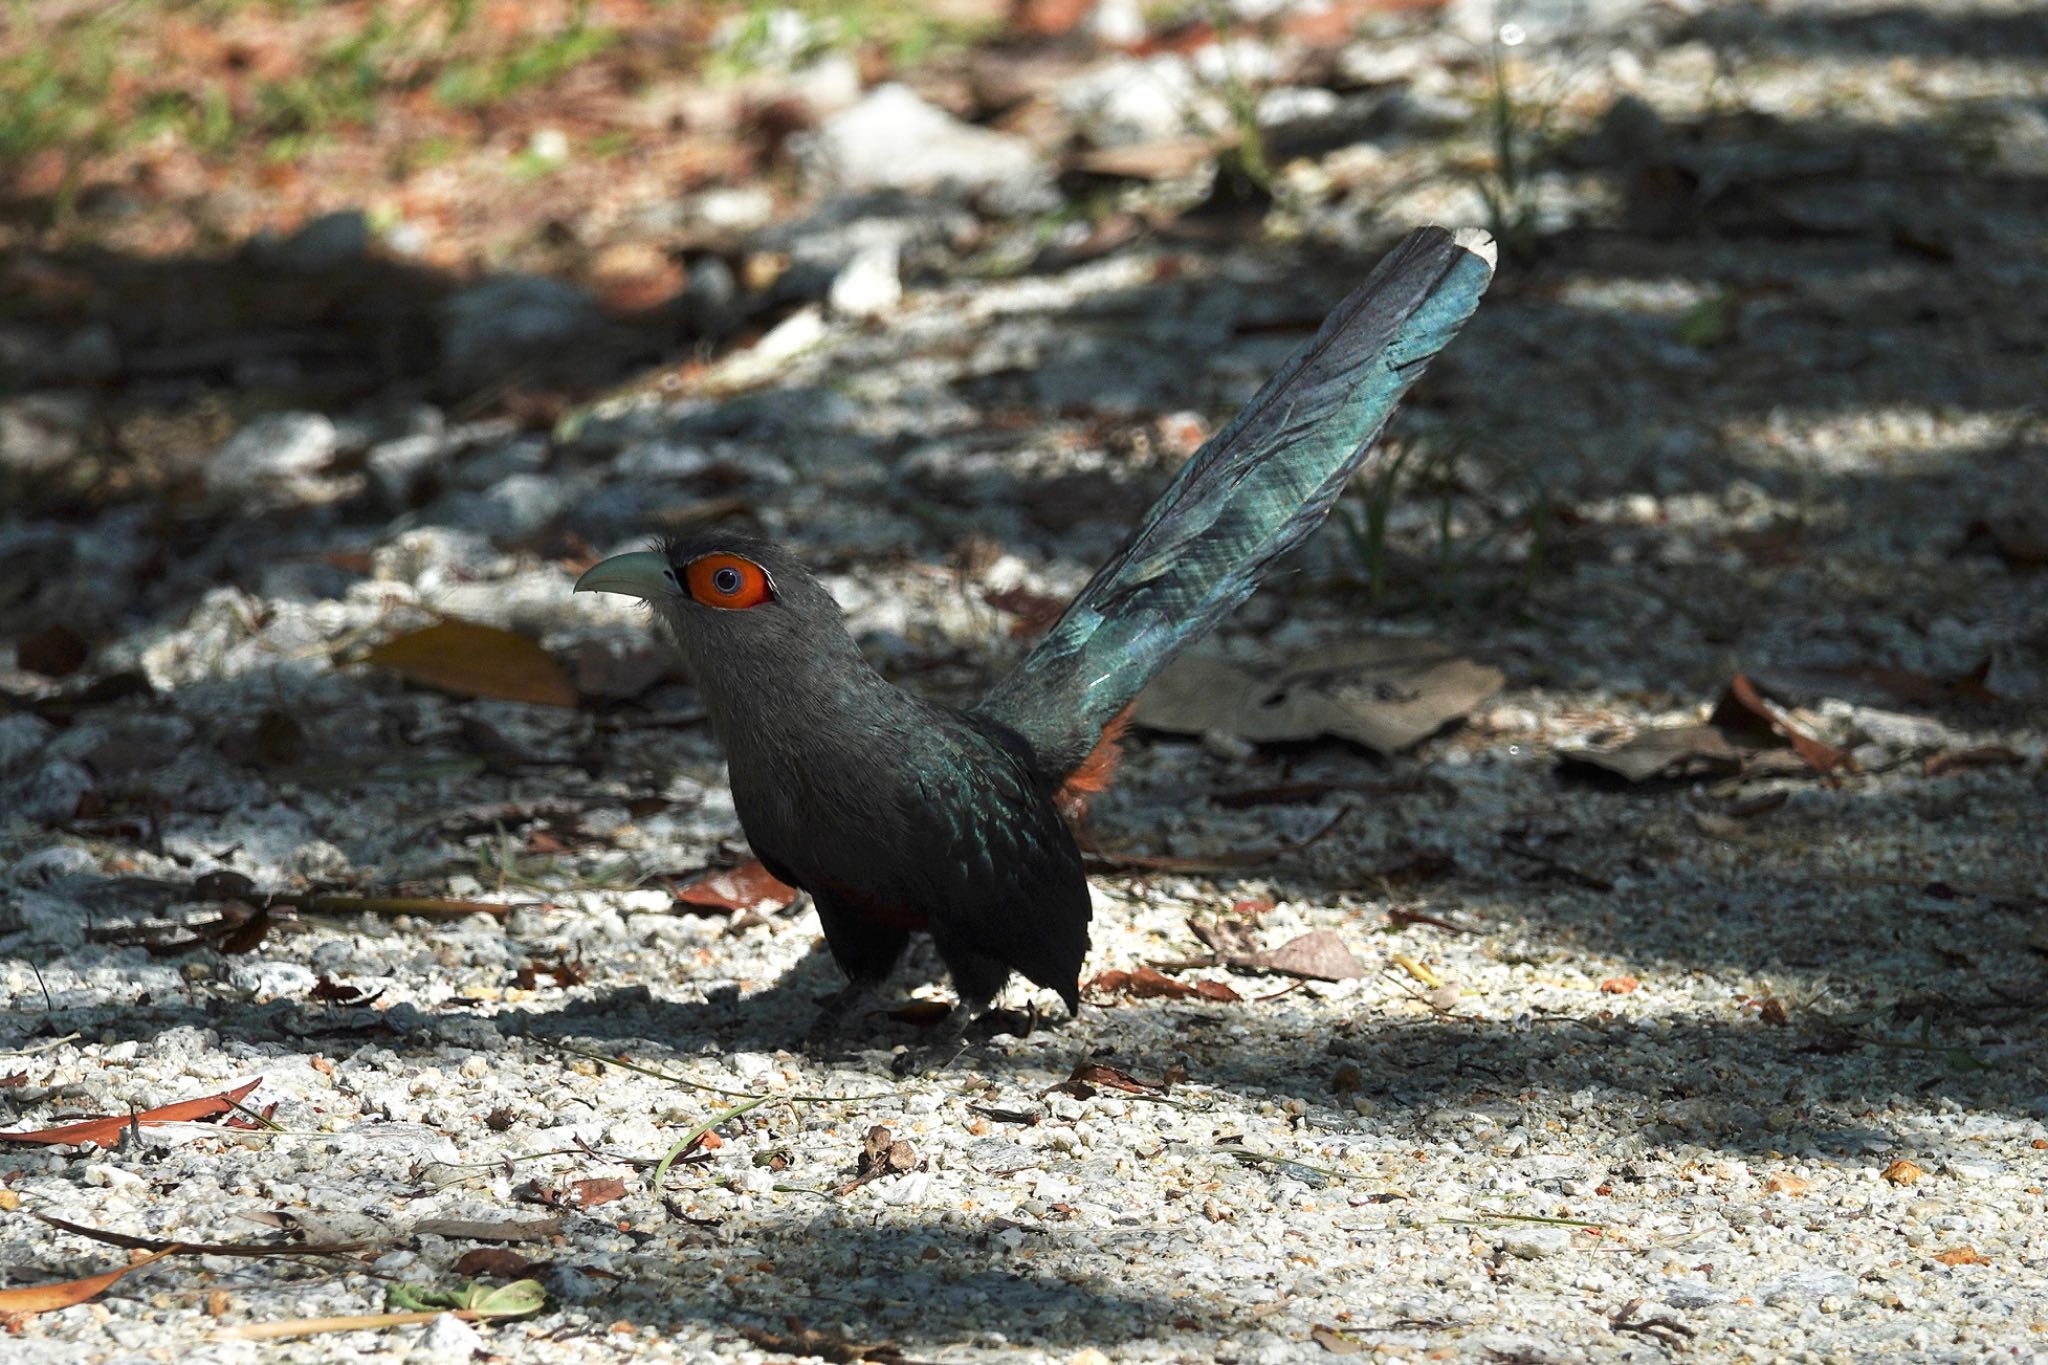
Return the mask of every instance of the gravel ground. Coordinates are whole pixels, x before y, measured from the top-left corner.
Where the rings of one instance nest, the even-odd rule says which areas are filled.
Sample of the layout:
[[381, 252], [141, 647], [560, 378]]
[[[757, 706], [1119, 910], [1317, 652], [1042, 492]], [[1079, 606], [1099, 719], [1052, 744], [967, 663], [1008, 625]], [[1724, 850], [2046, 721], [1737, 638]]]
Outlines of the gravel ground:
[[[629, 603], [568, 595], [579, 555], [736, 504], [823, 568], [872, 656], [913, 687], [969, 699], [1021, 648], [992, 591], [1058, 597], [1077, 588], [1190, 444], [1256, 386], [1402, 225], [1487, 218], [1469, 176], [1482, 98], [1461, 8], [1341, 52], [1384, 101], [1364, 140], [1288, 162], [1266, 237], [1152, 231], [1110, 253], [995, 270], [1034, 231], [892, 240], [903, 293], [876, 286], [875, 256], [751, 345], [608, 400], [543, 436], [423, 411], [251, 423], [202, 470], [207, 502], [169, 514], [121, 501], [66, 519], [0, 512], [9, 640], [56, 621], [96, 626], [91, 666], [64, 683], [14, 668], [0, 725], [0, 1103], [17, 1131], [255, 1087], [274, 1131], [168, 1122], [103, 1145], [0, 1150], [0, 1274], [14, 1287], [106, 1271], [125, 1256], [26, 1216], [196, 1243], [367, 1241], [341, 1257], [171, 1257], [82, 1306], [18, 1320], [6, 1360], [701, 1359], [1134, 1359], [2048, 1359], [2048, 838], [2048, 574], [2048, 435], [2041, 422], [2048, 25], [2030, 8], [1593, 6], [1570, 26], [1531, 11], [1517, 78], [1556, 104], [1557, 152], [1522, 191], [1535, 236], [1400, 422], [1420, 468], [1391, 512], [1381, 596], [1351, 539], [1332, 531], [1226, 628], [1220, 648], [1248, 659], [1380, 631], [1437, 641], [1503, 669], [1507, 687], [1461, 725], [1387, 761], [1345, 745], [1139, 735], [1089, 831], [1100, 848], [1155, 856], [1099, 874], [1091, 974], [1199, 958], [1190, 919], [1243, 919], [1262, 946], [1333, 932], [1363, 970], [1339, 982], [1176, 965], [1241, 999], [1091, 993], [1078, 1019], [994, 1039], [931, 1078], [889, 1075], [916, 1026], [882, 1017], [841, 1062], [793, 1051], [816, 1000], [837, 985], [809, 910], [681, 914], [666, 884], [742, 852], [715, 745]], [[439, 613], [522, 631], [570, 666], [580, 705], [454, 698], [358, 662], [364, 646]], [[1785, 747], [1663, 783], [1600, 782], [1568, 756], [1702, 719], [1740, 671], [1851, 762], [1823, 773]], [[181, 897], [206, 873], [239, 873], [261, 891], [471, 899], [507, 914], [285, 914], [247, 951], [152, 954], [122, 926], [219, 914]], [[458, 1286], [488, 1245], [548, 1293], [537, 1317], [332, 1333], [283, 1346], [226, 1337], [253, 1322], [382, 1312], [392, 1285]], [[749, 1104], [661, 1179], [652, 1166], [696, 1127]], [[771, 228], [829, 258], [835, 229], [816, 220]], [[896, 984], [943, 999], [928, 952]], [[861, 1176], [874, 1126], [902, 1143]]]

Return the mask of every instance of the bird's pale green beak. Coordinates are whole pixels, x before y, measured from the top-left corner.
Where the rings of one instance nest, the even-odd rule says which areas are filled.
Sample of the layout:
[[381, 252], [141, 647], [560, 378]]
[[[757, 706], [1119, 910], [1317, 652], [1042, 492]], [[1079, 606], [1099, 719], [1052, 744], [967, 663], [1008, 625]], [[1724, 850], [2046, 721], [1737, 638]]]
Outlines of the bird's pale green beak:
[[679, 589], [676, 579], [664, 556], [649, 550], [616, 555], [601, 561], [583, 573], [575, 583], [573, 591], [608, 592], [652, 601], [675, 594]]

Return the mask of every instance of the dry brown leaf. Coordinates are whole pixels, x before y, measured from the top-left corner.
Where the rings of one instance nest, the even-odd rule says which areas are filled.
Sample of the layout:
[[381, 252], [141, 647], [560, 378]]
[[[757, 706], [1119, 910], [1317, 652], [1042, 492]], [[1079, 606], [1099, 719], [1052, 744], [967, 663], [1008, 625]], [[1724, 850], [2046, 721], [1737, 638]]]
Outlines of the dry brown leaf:
[[1137, 1094], [1162, 1093], [1169, 1087], [1163, 1082], [1156, 1084], [1144, 1082], [1119, 1069], [1100, 1063], [1084, 1063], [1076, 1066], [1064, 1085], [1078, 1084], [1104, 1087]]
[[1901, 1159], [1893, 1161], [1882, 1173], [1882, 1178], [1889, 1183], [1900, 1186], [1916, 1184], [1924, 1175], [1923, 1169], [1911, 1161]]
[[1991, 1259], [1978, 1251], [1974, 1246], [1968, 1244], [1952, 1248], [1936, 1254], [1933, 1259], [1942, 1264], [1952, 1266], [1991, 1264]]
[[1627, 994], [1635, 992], [1640, 986], [1638, 979], [1631, 976], [1618, 976], [1601, 981], [1599, 988], [1601, 992], [1613, 994]]
[[513, 1280], [530, 1277], [537, 1270], [537, 1264], [518, 1252], [500, 1247], [478, 1247], [464, 1253], [454, 1265], [454, 1273], [465, 1278], [483, 1278]]
[[1601, 749], [1572, 749], [1559, 752], [1558, 761], [1562, 767], [1607, 777], [1617, 777], [1632, 784], [1660, 781], [1684, 781], [1704, 777], [1731, 775], [1743, 769], [1743, 757], [1720, 730], [1710, 724], [1644, 729], [1617, 745]]
[[604, 1177], [579, 1180], [571, 1183], [571, 1200], [577, 1207], [587, 1209], [623, 1198], [626, 1194], [626, 1183], [622, 1177]]
[[1254, 668], [1204, 655], [1186, 655], [1169, 666], [1139, 695], [1133, 719], [1143, 726], [1175, 733], [1225, 732], [1256, 742], [1286, 742], [1332, 736], [1353, 741], [1383, 755], [1393, 755], [1466, 715], [1500, 689], [1506, 679], [1499, 669], [1460, 658], [1445, 647], [1426, 640], [1369, 638], [1339, 642]]
[[231, 1111], [262, 1083], [259, 1077], [236, 1089], [206, 1098], [173, 1103], [130, 1116], [107, 1116], [46, 1129], [24, 1132], [0, 1132], [0, 1141], [34, 1143], [51, 1145], [92, 1143], [103, 1146], [118, 1140], [119, 1134], [132, 1123], [142, 1125], [196, 1121]]
[[1310, 980], [1337, 981], [1356, 979], [1363, 976], [1363, 971], [1339, 935], [1331, 930], [1317, 930], [1297, 937], [1275, 949], [1254, 955], [1253, 965], [1265, 970]]
[[1356, 1338], [1335, 1328], [1321, 1325], [1311, 1327], [1310, 1337], [1328, 1353], [1340, 1356], [1362, 1354], [1368, 1349], [1367, 1345]]
[[793, 904], [800, 892], [778, 880], [757, 860], [750, 860], [730, 868], [710, 873], [677, 889], [674, 894], [679, 905], [696, 908], [686, 913], [710, 911], [765, 914], [781, 910]]
[[563, 667], [534, 641], [510, 631], [471, 622], [449, 620], [388, 640], [368, 651], [365, 661], [390, 670], [414, 682], [458, 695], [566, 707], [576, 706], [578, 696]]
[[1764, 1188], [1767, 1192], [1785, 1194], [1796, 1197], [1805, 1195], [1810, 1187], [1810, 1182], [1800, 1177], [1785, 1173], [1771, 1175], [1764, 1183]]
[[1147, 966], [1142, 966], [1134, 971], [1112, 970], [1100, 973], [1088, 983], [1088, 991], [1097, 994], [1121, 994], [1137, 999], [1168, 999], [1199, 998], [1226, 1003], [1235, 1003], [1242, 998], [1226, 983], [1211, 981], [1181, 982]]
[[1763, 742], [1789, 744], [1802, 761], [1817, 772], [1824, 774], [1855, 766], [1847, 752], [1811, 736], [1793, 724], [1783, 709], [1766, 699], [1749, 677], [1739, 673], [1732, 676], [1726, 691], [1709, 718], [1710, 723], [1732, 733], [1751, 736]]
[[66, 1308], [90, 1301], [125, 1276], [181, 1249], [175, 1244], [136, 1260], [127, 1266], [96, 1275], [70, 1281], [0, 1290], [0, 1315], [25, 1316]]
[[1073, 158], [1074, 168], [1090, 174], [1108, 177], [1154, 181], [1183, 179], [1217, 158], [1220, 152], [1237, 140], [1197, 136], [1164, 139], [1124, 146], [1083, 151]]

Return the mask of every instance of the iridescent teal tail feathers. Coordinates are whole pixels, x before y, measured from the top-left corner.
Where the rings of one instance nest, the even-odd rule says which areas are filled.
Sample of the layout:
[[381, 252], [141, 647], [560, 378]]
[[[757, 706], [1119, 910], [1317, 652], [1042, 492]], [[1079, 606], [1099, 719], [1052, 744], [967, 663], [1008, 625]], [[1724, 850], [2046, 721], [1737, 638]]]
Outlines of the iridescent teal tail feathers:
[[1250, 595], [1271, 565], [1320, 526], [1353, 474], [1368, 457], [1398, 402], [1474, 311], [1493, 274], [1494, 246], [1485, 233], [1428, 227], [1411, 232], [1234, 419], [1189, 460], [1118, 553], [1111, 557], [1018, 667], [996, 685], [976, 709], [1025, 735], [1048, 771], [1067, 774], [1082, 766], [1110, 723], [1166, 663]]

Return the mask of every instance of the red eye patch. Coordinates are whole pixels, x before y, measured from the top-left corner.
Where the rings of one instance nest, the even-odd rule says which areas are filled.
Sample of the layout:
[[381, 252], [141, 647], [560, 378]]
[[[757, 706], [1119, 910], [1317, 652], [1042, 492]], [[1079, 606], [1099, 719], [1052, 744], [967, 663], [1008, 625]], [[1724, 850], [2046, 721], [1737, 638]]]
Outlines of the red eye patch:
[[752, 561], [736, 554], [716, 553], [698, 557], [687, 565], [684, 577], [690, 597], [699, 604], [726, 609], [746, 609], [773, 600], [775, 595], [766, 571]]

